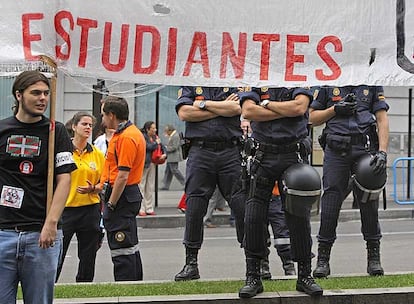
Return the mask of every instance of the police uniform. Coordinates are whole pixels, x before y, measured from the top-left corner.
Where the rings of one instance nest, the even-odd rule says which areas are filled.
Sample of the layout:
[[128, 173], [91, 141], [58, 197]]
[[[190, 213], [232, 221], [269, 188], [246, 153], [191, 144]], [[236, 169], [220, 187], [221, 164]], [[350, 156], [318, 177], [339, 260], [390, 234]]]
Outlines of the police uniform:
[[[244, 245], [247, 269], [246, 276], [246, 284], [239, 292], [239, 297], [251, 297], [264, 290], [259, 276], [260, 260], [266, 256], [266, 234], [268, 219], [268, 210], [273, 188], [276, 180], [278, 183], [283, 205], [286, 197], [283, 191], [282, 176], [286, 169], [295, 164], [306, 162], [311, 149], [311, 142], [308, 136], [308, 111], [302, 115], [294, 117], [284, 117], [267, 121], [251, 121], [252, 134], [257, 146], [256, 152], [250, 167], [250, 181], [245, 209], [245, 222]], [[293, 259], [299, 263], [299, 277], [310, 281], [311, 292], [321, 293], [323, 291], [316, 284], [310, 276], [311, 258], [311, 249], [312, 243], [310, 225], [310, 212], [304, 218], [285, 212], [286, 220], [290, 232], [292, 255]], [[241, 96], [241, 104], [247, 99], [254, 101], [258, 105], [263, 105], [269, 102], [285, 102], [293, 100], [299, 95], [305, 95], [312, 101], [312, 95], [309, 90], [302, 88], [255, 88], [251, 91], [244, 92]]]
[[[232, 117], [221, 116], [197, 122], [186, 122], [185, 138], [190, 141], [190, 148], [186, 165], [186, 179], [185, 192], [187, 196], [186, 223], [183, 243], [186, 248], [186, 266], [174, 279], [183, 280], [199, 278], [197, 266], [197, 254], [203, 242], [203, 218], [207, 211], [208, 203], [217, 185], [225, 200], [230, 201], [233, 185], [240, 175], [240, 157], [238, 145], [242, 132], [240, 125], [240, 114]], [[193, 105], [195, 100], [221, 102], [225, 100], [233, 93], [237, 93], [237, 88], [209, 87], [182, 87], [179, 92], [176, 108], [177, 113], [182, 105]], [[192, 262], [193, 275], [187, 273], [184, 269]]]
[[[110, 248], [112, 260], [114, 267], [114, 275], [115, 281], [128, 281], [143, 280], [142, 264], [138, 244], [136, 217], [140, 208], [142, 196], [138, 185], [142, 177], [145, 159], [145, 138], [135, 125], [128, 121], [117, 129], [109, 143], [103, 173], [101, 177], [101, 183], [106, 184], [106, 188], [110, 189], [114, 182], [120, 170], [127, 170], [129, 173], [126, 185], [113, 211], [105, 204], [103, 215], [104, 224], [107, 234], [108, 244]], [[105, 191], [105, 201], [109, 201], [110, 191]]]
[[[376, 123], [375, 112], [382, 110], [387, 111], [389, 107], [385, 101], [382, 87], [362, 85], [358, 86], [332, 87], [312, 87], [314, 99], [310, 106], [314, 111], [328, 109], [342, 100], [349, 94], [354, 94], [357, 104], [357, 108], [354, 114], [349, 116], [336, 115], [327, 121], [322, 137], [322, 143], [324, 147], [323, 178], [323, 193], [321, 201], [321, 222], [317, 238], [319, 243], [318, 254], [318, 266], [315, 270], [314, 276], [325, 277], [330, 273], [328, 262], [331, 248], [336, 239], [336, 230], [338, 218], [342, 203], [346, 196], [349, 179], [354, 170], [355, 165], [362, 156], [378, 151], [378, 137], [376, 129]], [[365, 241], [378, 243], [381, 238], [381, 232], [378, 217], [378, 199], [365, 203], [361, 203], [361, 199], [356, 195], [357, 204], [360, 208], [362, 228], [361, 230]]]

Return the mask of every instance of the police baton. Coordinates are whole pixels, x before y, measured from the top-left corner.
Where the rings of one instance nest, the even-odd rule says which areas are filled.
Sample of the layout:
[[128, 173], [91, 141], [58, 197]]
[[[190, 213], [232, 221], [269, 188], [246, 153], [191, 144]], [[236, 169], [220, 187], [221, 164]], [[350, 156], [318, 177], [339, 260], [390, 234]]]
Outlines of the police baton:
[[384, 187], [382, 192], [383, 196], [383, 210], [386, 210], [387, 208], [387, 203], [386, 192], [386, 188]]

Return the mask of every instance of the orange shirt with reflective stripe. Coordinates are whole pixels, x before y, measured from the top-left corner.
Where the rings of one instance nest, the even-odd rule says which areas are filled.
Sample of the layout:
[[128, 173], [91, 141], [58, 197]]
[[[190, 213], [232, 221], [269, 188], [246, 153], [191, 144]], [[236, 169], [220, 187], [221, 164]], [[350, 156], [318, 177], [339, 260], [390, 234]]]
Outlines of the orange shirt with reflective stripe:
[[104, 169], [101, 179], [102, 184], [108, 180], [108, 175], [110, 184], [113, 185], [119, 171], [120, 170], [130, 171], [128, 176], [127, 185], [139, 184], [141, 180], [143, 172], [145, 160], [146, 146], [144, 137], [140, 130], [135, 125], [131, 125], [120, 132], [116, 132], [109, 143], [107, 151]]

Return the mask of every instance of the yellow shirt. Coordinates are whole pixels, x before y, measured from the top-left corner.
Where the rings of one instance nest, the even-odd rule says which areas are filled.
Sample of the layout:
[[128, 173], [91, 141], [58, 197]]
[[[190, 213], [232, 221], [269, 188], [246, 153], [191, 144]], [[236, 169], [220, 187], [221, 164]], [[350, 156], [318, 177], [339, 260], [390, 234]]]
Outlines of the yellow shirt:
[[95, 204], [99, 203], [100, 199], [98, 193], [93, 193], [81, 194], [76, 191], [77, 186], [88, 186], [87, 180], [93, 185], [98, 184], [101, 176], [104, 164], [104, 156], [102, 152], [94, 146], [88, 143], [86, 148], [82, 152], [75, 148], [73, 154], [73, 158], [77, 166], [77, 170], [71, 172], [71, 187], [69, 195], [66, 202], [66, 207], [77, 207]]

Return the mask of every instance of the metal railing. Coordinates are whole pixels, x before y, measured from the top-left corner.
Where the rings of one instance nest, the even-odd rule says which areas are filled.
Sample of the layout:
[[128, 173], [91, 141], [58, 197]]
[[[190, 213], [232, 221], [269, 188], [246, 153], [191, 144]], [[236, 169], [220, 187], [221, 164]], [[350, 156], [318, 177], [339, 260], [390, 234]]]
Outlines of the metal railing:
[[399, 204], [403, 205], [410, 204], [414, 204], [414, 191], [412, 183], [413, 183], [413, 173], [414, 157], [400, 157], [395, 159], [393, 163], [393, 192], [394, 201]]

